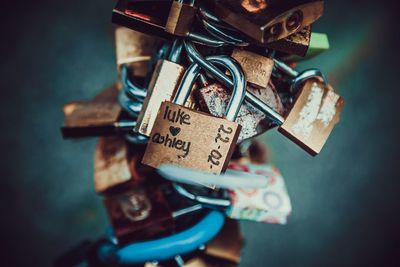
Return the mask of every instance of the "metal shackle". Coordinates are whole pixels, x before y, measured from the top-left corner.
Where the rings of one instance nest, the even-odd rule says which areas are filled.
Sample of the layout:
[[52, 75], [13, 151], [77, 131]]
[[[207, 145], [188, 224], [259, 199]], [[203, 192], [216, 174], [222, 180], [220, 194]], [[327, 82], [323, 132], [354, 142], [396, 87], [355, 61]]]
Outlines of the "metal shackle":
[[182, 186], [176, 183], [172, 183], [173, 187], [178, 194], [190, 200], [195, 201], [205, 206], [205, 207], [214, 208], [227, 208], [231, 206], [232, 205], [231, 201], [227, 199], [223, 199], [213, 198], [195, 195], [196, 194], [191, 193]]
[[[217, 79], [223, 84], [228, 87], [233, 88], [234, 84], [230, 77], [229, 77], [223, 72], [214, 66], [199, 53], [196, 49], [191, 42], [185, 41], [185, 48], [187, 53], [193, 60], [193, 61], [197, 63], [202, 67], [209, 73]], [[256, 96], [248, 91], [245, 91], [245, 100], [253, 106], [258, 109], [265, 114], [272, 120], [279, 125], [283, 124], [284, 118], [277, 112], [261, 100]], [[236, 64], [240, 66], [234, 59], [230, 59]]]
[[327, 80], [319, 69], [314, 68], [303, 70], [305, 71], [299, 72], [297, 71], [286, 64], [276, 59], [274, 59], [274, 64], [277, 69], [285, 73], [293, 78], [292, 83], [291, 81], [290, 92], [292, 93], [296, 93], [303, 82], [307, 81], [306, 80], [314, 78], [322, 82], [327, 85], [328, 84]]
[[[229, 57], [227, 56], [211, 56], [206, 58], [206, 60], [218, 65], [222, 66], [228, 69], [231, 74], [233, 78], [233, 87], [232, 96], [228, 104], [225, 115], [225, 118], [231, 121], [235, 121], [236, 118], [244, 99], [246, 91], [246, 80], [243, 72], [240, 66]], [[200, 73], [201, 68], [198, 63], [194, 63], [189, 66], [183, 77], [175, 98], [174, 101], [175, 104], [184, 105], [188, 98], [195, 82]]]
[[297, 92], [303, 82], [304, 83], [306, 80], [311, 79], [316, 79], [322, 82], [327, 85], [327, 81], [324, 76], [320, 70], [315, 68], [311, 68], [303, 71], [300, 73], [292, 80], [290, 88], [290, 92], [293, 93], [297, 93]]

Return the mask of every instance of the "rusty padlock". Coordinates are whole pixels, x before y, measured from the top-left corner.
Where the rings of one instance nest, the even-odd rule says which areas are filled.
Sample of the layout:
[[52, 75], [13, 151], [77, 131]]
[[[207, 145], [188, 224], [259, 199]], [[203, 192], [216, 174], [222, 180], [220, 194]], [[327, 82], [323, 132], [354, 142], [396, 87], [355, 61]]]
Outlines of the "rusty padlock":
[[191, 91], [196, 79], [200, 72], [200, 66], [197, 64], [192, 64], [185, 73], [173, 103], [167, 101], [162, 104], [152, 131], [150, 136], [148, 145], [142, 162], [156, 168], [163, 164], [174, 164], [185, 167], [218, 174], [225, 170], [232, 154], [240, 132], [241, 126], [234, 122], [236, 118], [245, 95], [246, 84], [244, 76], [240, 69], [240, 66], [227, 56], [216, 56], [207, 58], [213, 63], [227, 67], [231, 72], [234, 82], [234, 87], [231, 99], [225, 114], [225, 118], [218, 118], [183, 107]]
[[311, 24], [322, 16], [324, 8], [324, 1], [311, 1], [307, 0], [295, 1], [242, 1], [222, 0], [210, 1], [207, 2], [210, 9], [225, 22], [229, 24], [263, 45], [286, 37]]
[[[242, 129], [239, 138], [239, 143], [241, 141], [255, 136], [261, 134], [275, 126], [273, 122], [267, 118], [265, 114], [248, 103], [244, 102], [239, 111], [236, 122], [242, 126]], [[198, 99], [200, 110], [211, 114], [215, 116], [222, 116], [226, 111], [231, 94], [231, 91], [224, 86], [218, 83], [215, 83], [196, 91], [196, 98]], [[275, 89], [271, 81], [264, 89], [257, 89], [251, 86], [247, 86], [247, 91], [251, 92], [261, 100], [267, 104], [280, 114], [283, 115], [285, 111], [279, 96]]]

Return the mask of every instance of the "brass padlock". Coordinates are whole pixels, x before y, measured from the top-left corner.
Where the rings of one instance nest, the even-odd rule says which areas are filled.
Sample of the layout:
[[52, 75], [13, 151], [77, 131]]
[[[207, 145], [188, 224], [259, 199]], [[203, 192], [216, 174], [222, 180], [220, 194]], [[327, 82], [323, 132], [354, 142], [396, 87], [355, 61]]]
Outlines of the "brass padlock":
[[321, 150], [336, 123], [339, 121], [340, 114], [344, 105], [344, 101], [342, 97], [335, 93], [331, 87], [316, 79], [310, 79], [305, 81], [301, 90], [292, 108], [282, 124], [279, 128], [279, 131], [296, 143], [312, 155], [318, 154]]
[[[242, 126], [241, 132], [239, 136], [239, 142], [260, 134], [275, 126], [275, 124], [265, 117], [267, 116], [262, 112], [245, 101], [240, 109], [237, 117], [235, 121]], [[214, 116], [220, 117], [225, 113], [231, 96], [231, 90], [218, 83], [215, 83], [196, 91], [196, 98], [198, 99], [200, 110], [209, 113]], [[247, 86], [247, 90], [253, 94], [280, 114], [283, 115], [285, 110], [279, 96], [271, 82], [265, 89], [257, 89], [251, 86]]]
[[266, 88], [271, 77], [272, 71], [274, 65], [274, 61], [270, 58], [250, 51], [235, 48], [232, 53], [232, 57], [237, 60], [240, 64], [243, 70], [246, 77], [247, 82], [253, 86], [260, 88]]
[[112, 137], [104, 138], [105, 137], [99, 139], [96, 149], [94, 160], [94, 178], [95, 188], [96, 192], [100, 193], [105, 191], [115, 186], [126, 182], [130, 180], [132, 176], [130, 171], [128, 158], [127, 155], [127, 148], [125, 140], [121, 138], [116, 137]]
[[89, 101], [77, 101], [65, 104], [63, 109], [64, 113], [64, 124], [61, 130], [64, 138], [71, 138], [92, 136], [113, 135], [117, 133], [121, 128], [119, 122], [120, 115], [122, 110], [117, 100], [117, 96], [118, 92], [115, 86], [111, 86]]
[[165, 101], [161, 106], [156, 121], [150, 136], [149, 141], [142, 163], [156, 168], [163, 164], [174, 164], [185, 167], [218, 174], [226, 169], [240, 133], [241, 126], [234, 122], [236, 118], [245, 95], [246, 86], [244, 76], [241, 72], [239, 67], [228, 57], [216, 56], [207, 58], [212, 62], [221, 65], [225, 65], [231, 72], [234, 82], [234, 87], [231, 100], [224, 118], [218, 118], [186, 108], [183, 105], [186, 101], [200, 71], [199, 65], [195, 63], [188, 68], [178, 90], [174, 102]]
[[282, 39], [290, 35], [311, 24], [322, 16], [324, 8], [324, 1], [284, 1], [262, 1], [265, 5], [253, 5], [254, 1], [213, 0], [208, 2], [209, 6], [215, 14], [224, 21], [260, 43], [265, 44]]
[[184, 37], [188, 34], [192, 25], [193, 21], [195, 17], [196, 9], [193, 5], [186, 4], [181, 0], [173, 1], [171, 7], [167, 22], [166, 24], [165, 31], [175, 35]]
[[177, 63], [182, 49], [182, 43], [178, 40], [176, 40], [171, 50], [168, 60], [162, 59], [158, 61], [149, 84], [147, 94], [137, 120], [135, 131], [146, 136], [149, 136], [154, 124], [159, 109], [162, 102], [166, 100], [171, 100], [185, 71], [185, 67]]
[[129, 76], [141, 77], [145, 77], [147, 73], [147, 69], [148, 63], [154, 51], [160, 43], [161, 40], [159, 38], [138, 32], [124, 27], [117, 27], [115, 30], [115, 40], [117, 68], [118, 73], [120, 73], [121, 66], [125, 64], [131, 72]]
[[148, 1], [119, 0], [114, 8], [112, 12], [112, 22], [119, 25], [148, 34], [163, 38], [170, 38], [174, 36], [164, 30], [168, 17], [171, 5], [171, 0]]
[[307, 26], [299, 31], [284, 38], [280, 40], [273, 42], [267, 44], [266, 46], [269, 48], [292, 55], [296, 55], [302, 57], [306, 55], [310, 45], [311, 37], [311, 26]]

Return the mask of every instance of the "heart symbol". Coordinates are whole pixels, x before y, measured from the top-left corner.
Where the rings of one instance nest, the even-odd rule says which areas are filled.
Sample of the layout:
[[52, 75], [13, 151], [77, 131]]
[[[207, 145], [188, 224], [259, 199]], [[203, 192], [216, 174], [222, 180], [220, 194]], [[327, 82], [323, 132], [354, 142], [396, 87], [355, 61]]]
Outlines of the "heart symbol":
[[172, 135], [174, 136], [178, 135], [181, 130], [181, 128], [177, 127], [170, 126], [169, 130]]

